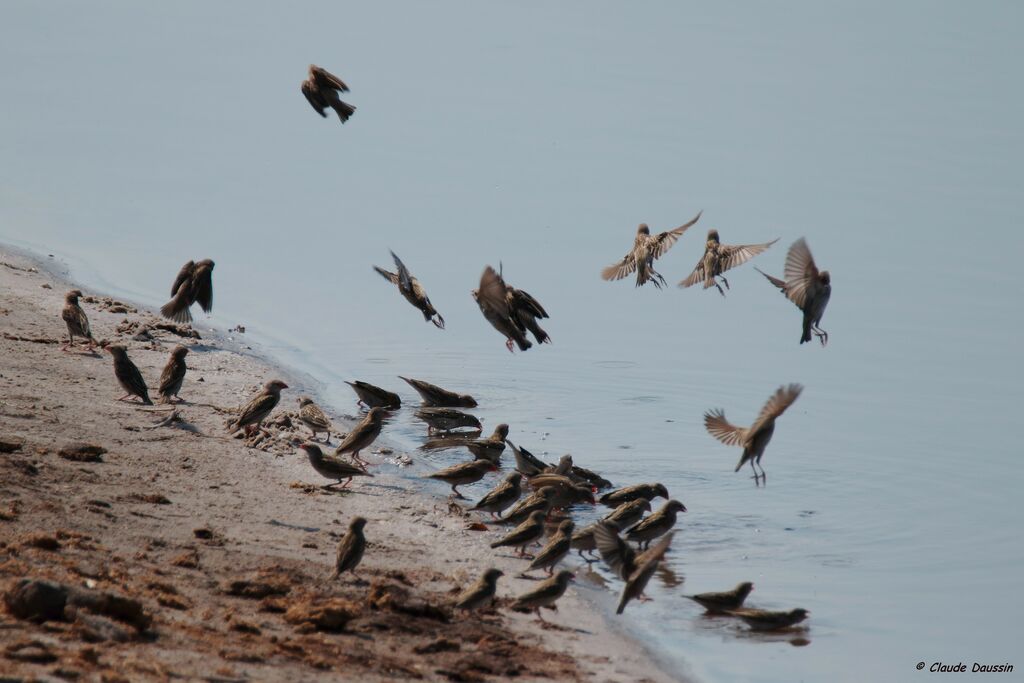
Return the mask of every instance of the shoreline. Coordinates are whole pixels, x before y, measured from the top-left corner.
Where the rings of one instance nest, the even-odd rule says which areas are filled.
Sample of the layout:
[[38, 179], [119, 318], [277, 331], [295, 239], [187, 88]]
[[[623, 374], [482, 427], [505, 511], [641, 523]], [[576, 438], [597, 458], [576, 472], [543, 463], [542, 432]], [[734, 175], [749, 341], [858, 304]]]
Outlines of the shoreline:
[[[394, 590], [429, 604], [441, 604], [453, 586], [469, 584], [486, 566], [497, 566], [507, 574], [498, 584], [499, 597], [516, 596], [534, 583], [516, 577], [526, 566], [485, 546], [494, 535], [465, 529], [475, 518], [447, 506], [447, 498], [418, 490], [415, 478], [402, 473], [407, 457], [415, 471], [418, 454], [404, 452], [384, 435], [372, 448], [373, 479], [353, 482], [351, 493], [326, 493], [317, 487], [324, 483], [286, 440], [257, 451], [221, 435], [224, 416], [212, 407], [234, 408], [274, 374], [290, 384], [273, 417], [294, 411], [298, 395], [323, 396], [324, 383], [227, 334], [202, 327], [202, 339], [187, 359], [190, 368], [182, 395], [192, 401], [180, 410], [201, 435], [171, 427], [148, 429], [159, 417], [130, 404], [113, 402], [117, 390], [109, 358], [63, 354], [52, 344], [0, 338], [0, 346], [15, 363], [5, 363], [0, 382], [10, 385], [9, 364], [27, 383], [0, 401], [0, 438], [16, 437], [25, 441], [23, 449], [3, 459], [30, 457], [27, 465], [3, 485], [20, 503], [0, 523], [15, 557], [0, 567], [4, 589], [21, 575], [45, 575], [65, 582], [87, 576], [68, 567], [67, 554], [78, 555], [90, 544], [115, 552], [121, 571], [177, 577], [178, 602], [193, 606], [169, 609], [150, 586], [167, 582], [154, 579], [143, 585], [95, 572], [90, 582], [135, 593], [182, 647], [168, 647], [164, 637], [118, 645], [111, 657], [139, 650], [161, 666], [200, 667], [186, 675], [220, 676], [219, 668], [262, 680], [333, 672], [341, 676], [482, 680], [510, 677], [618, 681], [683, 679], [603, 613], [585, 585], [571, 588], [550, 618], [556, 626], [542, 628], [535, 618], [505, 609], [420, 627], [424, 642], [409, 650], [411, 624], [380, 623], [382, 609], [364, 606], [367, 593]], [[223, 594], [224, 581], [262, 572], [288, 584], [295, 601], [341, 599], [359, 607], [349, 629], [337, 634], [316, 632], [318, 652], [351, 646], [353, 638], [372, 633], [365, 657], [339, 669], [304, 648], [302, 657], [279, 646], [296, 631], [263, 603]], [[14, 336], [61, 339], [66, 335], [59, 313], [68, 276], [58, 260], [0, 243], [0, 260], [35, 272], [0, 266], [0, 324]], [[167, 335], [144, 343], [114, 332], [121, 320], [148, 320], [153, 314], [145, 306], [127, 314], [105, 312], [85, 303], [97, 337], [127, 342], [131, 356], [152, 383], [177, 339]], [[325, 586], [338, 537], [355, 513], [368, 517], [367, 536], [371, 544], [360, 570], [374, 584], [369, 588], [342, 581]], [[108, 441], [104, 463], [85, 464], [60, 461], [53, 451], [77, 431], [95, 434], [84, 441]], [[200, 662], [186, 656], [187, 632], [206, 629], [213, 620], [212, 640], [222, 641], [216, 660]], [[124, 499], [123, 487], [147, 487], [161, 490], [138, 495], [169, 500], [169, 504], [129, 502], [89, 508], [98, 485], [109, 498]], [[39, 512], [28, 498], [53, 496], [62, 487], [47, 476], [55, 471], [82, 480], [88, 490], [64, 491], [49, 503], [58, 509]], [[0, 646], [40, 633], [38, 628], [5, 615]], [[42, 551], [23, 539], [58, 525], [53, 537], [66, 551]], [[202, 581], [172, 561], [188, 553], [212, 557], [199, 565]], [[51, 645], [55, 652], [83, 630], [77, 621]], [[338, 427], [351, 425], [336, 406], [320, 402]], [[55, 668], [18, 662], [15, 671], [35, 675]], [[24, 416], [42, 401], [48, 425]], [[83, 544], [61, 543], [61, 531], [89, 537]], [[63, 393], [60, 404], [47, 407], [45, 397]], [[109, 524], [102, 519], [124, 518], [125, 507], [131, 523]], [[245, 661], [245, 649], [259, 652], [260, 661]], [[211, 530], [211, 539], [196, 538], [194, 528]], [[308, 436], [305, 427], [281, 437]], [[144, 466], [152, 460], [164, 466], [151, 471]], [[61, 379], [72, 381], [62, 393]]]

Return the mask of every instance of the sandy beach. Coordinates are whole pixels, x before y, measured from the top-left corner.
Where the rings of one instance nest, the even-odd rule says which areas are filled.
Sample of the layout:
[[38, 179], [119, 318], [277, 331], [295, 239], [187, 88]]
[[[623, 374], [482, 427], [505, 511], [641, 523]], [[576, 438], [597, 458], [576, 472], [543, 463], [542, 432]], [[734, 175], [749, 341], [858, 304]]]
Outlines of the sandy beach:
[[[415, 456], [390, 447], [384, 435], [367, 455], [375, 478], [354, 480], [350, 490], [328, 491], [295, 445], [309, 436], [306, 428], [290, 422], [299, 395], [317, 391], [315, 380], [290, 373], [252, 355], [226, 337], [184, 338], [149, 311], [84, 289], [83, 304], [97, 339], [124, 344], [153, 391], [170, 350], [179, 343], [189, 346], [188, 371], [175, 421], [160, 426], [170, 408], [121, 402], [109, 355], [80, 347], [64, 354], [63, 293], [71, 287], [24, 254], [0, 249], [0, 546], [0, 589], [9, 603], [0, 614], [0, 668], [10, 681], [54, 677], [72, 680], [395, 680], [545, 680], [654, 681], [680, 680], [657, 669], [644, 649], [615, 631], [573, 586], [543, 626], [533, 615], [508, 610], [509, 600], [537, 583], [518, 577], [526, 563], [486, 546], [499, 532], [470, 529], [476, 519], [448, 501], [443, 484], [423, 484], [413, 478], [428, 471]], [[24, 579], [54, 582], [65, 590], [126, 597], [139, 613], [132, 618], [99, 609], [66, 607], [62, 616], [42, 623], [17, 617], [10, 596]], [[272, 418], [274, 436], [255, 445], [228, 436], [224, 426], [234, 409], [272, 377], [290, 384]], [[369, 547], [359, 572], [364, 581], [329, 578], [338, 541], [355, 515], [366, 516]], [[503, 570], [497, 609], [467, 615], [450, 610], [452, 595], [491, 565]], [[333, 444], [355, 419], [325, 405], [334, 422]], [[60, 450], [71, 443], [95, 444], [106, 451], [97, 456]]]

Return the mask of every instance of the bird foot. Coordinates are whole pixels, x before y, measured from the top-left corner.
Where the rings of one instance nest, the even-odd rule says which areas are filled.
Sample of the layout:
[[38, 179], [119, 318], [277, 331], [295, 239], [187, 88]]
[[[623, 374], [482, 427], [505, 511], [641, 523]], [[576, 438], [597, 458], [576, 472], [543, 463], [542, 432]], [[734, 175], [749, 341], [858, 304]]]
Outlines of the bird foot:
[[514, 353], [514, 343], [512, 339], [508, 338], [506, 341], [506, 346], [511, 353]]

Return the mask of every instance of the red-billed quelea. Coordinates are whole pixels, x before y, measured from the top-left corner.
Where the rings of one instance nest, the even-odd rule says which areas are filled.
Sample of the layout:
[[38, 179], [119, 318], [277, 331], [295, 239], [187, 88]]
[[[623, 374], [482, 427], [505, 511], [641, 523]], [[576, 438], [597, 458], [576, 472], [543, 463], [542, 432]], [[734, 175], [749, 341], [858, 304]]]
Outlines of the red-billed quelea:
[[748, 461], [754, 471], [755, 484], [759, 478], [767, 479], [762, 466], [760, 474], [754, 464], [759, 465], [767, 445], [771, 440], [775, 426], [775, 421], [799, 396], [803, 388], [800, 384], [791, 384], [779, 388], [768, 401], [752, 425], [747, 428], [740, 428], [728, 422], [723, 411], [719, 409], [708, 411], [704, 416], [705, 427], [711, 435], [726, 445], [743, 447], [743, 453], [734, 471], [739, 471]]
[[547, 543], [537, 554], [529, 566], [528, 570], [545, 569], [549, 575], [553, 574], [553, 568], [570, 552], [572, 537], [575, 528], [574, 521], [566, 519], [560, 523], [555, 534], [550, 537]]
[[118, 382], [127, 393], [117, 400], [122, 401], [131, 397], [138, 397], [145, 405], [152, 405], [148, 392], [148, 388], [138, 368], [128, 357], [126, 347], [119, 345], [110, 345], [105, 348], [112, 355], [115, 376]]
[[482, 425], [476, 417], [453, 408], [435, 407], [422, 407], [416, 411], [415, 416], [427, 424], [429, 433], [440, 432], [450, 432], [462, 428], [470, 428], [477, 431], [482, 430]]
[[518, 597], [513, 604], [513, 609], [533, 610], [540, 621], [544, 621], [540, 611], [541, 607], [552, 609], [557, 611], [556, 602], [566, 591], [570, 582], [573, 578], [572, 571], [562, 570], [550, 578], [545, 580], [534, 589]]
[[360, 476], [372, 477], [373, 475], [355, 465], [339, 459], [324, 455], [318, 445], [311, 443], [304, 443], [300, 447], [306, 454], [311, 465], [317, 473], [325, 478], [335, 480], [334, 483], [326, 485], [326, 489], [340, 484], [342, 488], [348, 487], [353, 477]]
[[755, 586], [750, 582], [743, 582], [730, 591], [714, 592], [709, 592], [692, 595], [683, 596], [703, 606], [708, 613], [722, 613], [740, 609]]
[[805, 620], [811, 614], [807, 609], [799, 608], [788, 611], [772, 611], [744, 608], [728, 612], [729, 615], [737, 617], [745, 621], [752, 630], [759, 631], [771, 631], [789, 628]]
[[535, 511], [541, 511], [546, 517], [553, 506], [557, 493], [556, 487], [542, 487], [529, 496], [519, 501], [503, 516], [497, 521], [502, 524], [519, 524]]
[[652, 514], [631, 528], [626, 531], [626, 538], [641, 545], [641, 547], [647, 547], [651, 541], [669, 532], [676, 524], [678, 512], [688, 511], [683, 503], [674, 499], [668, 501], [660, 508]]
[[604, 280], [619, 280], [636, 271], [636, 286], [640, 287], [650, 281], [658, 288], [666, 284], [665, 280], [653, 267], [654, 261], [664, 255], [678, 240], [684, 232], [698, 221], [703, 212], [699, 212], [692, 220], [677, 228], [652, 236], [647, 224], [641, 223], [638, 228], [633, 247], [622, 260], [603, 269], [601, 275]]
[[355, 571], [363, 558], [367, 544], [364, 532], [364, 528], [367, 522], [365, 518], [357, 516], [350, 521], [348, 531], [339, 543], [336, 556], [335, 568], [331, 578], [336, 579], [344, 572], [352, 572], [357, 579], [359, 578]]
[[67, 292], [65, 296], [65, 303], [63, 307], [61, 316], [66, 324], [69, 336], [69, 342], [61, 348], [65, 351], [74, 345], [74, 340], [76, 336], [83, 338], [88, 342], [90, 349], [95, 348], [96, 342], [91, 332], [91, 328], [87, 315], [79, 303], [79, 298], [83, 296], [80, 290], [75, 289]]
[[248, 434], [258, 429], [263, 420], [267, 418], [280, 401], [281, 391], [289, 386], [280, 380], [271, 380], [244, 406], [239, 411], [239, 417], [228, 422], [228, 432], [233, 433], [244, 427]]
[[779, 239], [765, 243], [748, 245], [724, 245], [720, 243], [719, 235], [717, 230], [711, 229], [708, 233], [704, 255], [692, 272], [688, 277], [679, 283], [680, 287], [688, 287], [702, 282], [705, 290], [715, 285], [724, 297], [725, 293], [717, 281], [719, 277], [728, 290], [729, 284], [723, 273], [746, 262], [767, 249]]
[[651, 484], [641, 484], [624, 487], [608, 493], [600, 497], [599, 501], [603, 504], [613, 507], [618, 507], [623, 503], [642, 498], [650, 501], [657, 497], [668, 499], [669, 495], [667, 489], [663, 484], [657, 483]]
[[673, 534], [669, 533], [652, 548], [636, 559], [636, 568], [628, 575], [616, 612], [618, 614], [622, 614], [627, 604], [632, 600], [636, 599], [645, 600], [644, 591], [646, 587], [668, 549], [672, 539]]
[[303, 396], [298, 399], [299, 410], [298, 415], [299, 420], [310, 429], [314, 440], [319, 432], [325, 432], [327, 436], [325, 441], [329, 443], [330, 437], [331, 421], [319, 406], [309, 396]]
[[317, 65], [309, 64], [308, 77], [301, 85], [302, 92], [312, 107], [323, 117], [327, 117], [326, 111], [328, 107], [332, 108], [336, 113], [342, 125], [355, 113], [356, 108], [340, 99], [338, 92], [348, 92], [349, 88], [341, 79]]
[[628, 528], [638, 523], [643, 517], [645, 511], [649, 512], [652, 508], [650, 501], [643, 498], [639, 498], [634, 500], [623, 503], [602, 519], [605, 522], [612, 522], [619, 528]]
[[171, 300], [161, 308], [162, 315], [180, 323], [187, 323], [192, 321], [190, 308], [194, 303], [199, 303], [203, 311], [209, 314], [212, 310], [213, 293], [212, 280], [212, 272], [215, 265], [212, 260], [207, 259], [197, 262], [189, 261], [181, 269], [176, 277], [171, 289]]
[[460, 593], [454, 600], [454, 607], [469, 611], [492, 605], [496, 594], [497, 579], [504, 575], [502, 571], [495, 568], [490, 568], [473, 584]]
[[502, 538], [490, 544], [491, 548], [505, 547], [516, 547], [518, 556], [533, 559], [533, 555], [529, 555], [526, 551], [526, 547], [535, 543], [544, 537], [544, 527], [545, 513], [538, 509], [530, 513], [529, 517]]
[[366, 382], [357, 380], [353, 382], [346, 381], [345, 383], [352, 387], [358, 398], [359, 403], [363, 404], [368, 408], [379, 407], [389, 409], [397, 409], [401, 407], [401, 402], [400, 397], [396, 394]]
[[399, 378], [406, 382], [420, 394], [423, 406], [450, 407], [465, 407], [470, 408], [477, 407], [477, 402], [473, 397], [467, 394], [459, 394], [422, 380], [415, 379], [399, 376]]
[[390, 252], [398, 271], [394, 273], [377, 266], [373, 266], [374, 270], [391, 283], [396, 285], [404, 298], [422, 313], [426, 321], [432, 323], [440, 329], [444, 329], [445, 325], [444, 319], [433, 306], [425, 290], [419, 281], [412, 275], [404, 264], [394, 252]]
[[500, 464], [500, 458], [505, 448], [505, 442], [509, 432], [509, 424], [502, 423], [497, 425], [491, 436], [484, 439], [478, 439], [471, 441], [466, 444], [466, 448], [478, 459], [487, 459], [496, 464]]
[[818, 270], [805, 239], [801, 238], [790, 247], [787, 255], [784, 270], [784, 281], [757, 270], [763, 275], [803, 312], [801, 344], [812, 341], [812, 333], [818, 337], [823, 347], [827, 344], [828, 334], [819, 325], [830, 298], [831, 291], [829, 271]]
[[173, 349], [161, 375], [158, 391], [162, 403], [170, 403], [174, 398], [178, 398], [178, 394], [182, 386], [187, 370], [185, 358], [189, 351], [185, 346], [178, 345]]
[[493, 463], [487, 460], [475, 460], [468, 463], [463, 463], [446, 468], [428, 475], [426, 477], [449, 483], [456, 498], [465, 498], [457, 489], [458, 486], [477, 482], [490, 472], [497, 471], [498, 467]]
[[518, 321], [513, 319], [513, 312], [509, 304], [509, 290], [503, 278], [489, 264], [482, 273], [478, 289], [472, 290], [471, 293], [486, 320], [505, 337], [508, 350], [512, 352], [514, 343], [522, 351], [528, 350], [533, 344], [526, 338], [525, 330]]
[[370, 446], [379, 436], [382, 430], [385, 413], [384, 409], [375, 407], [369, 410], [363, 420], [354, 427], [344, 438], [335, 451], [336, 457], [349, 453], [356, 462], [362, 465], [367, 463], [359, 457], [359, 452]]
[[517, 472], [513, 472], [505, 477], [501, 483], [482, 497], [470, 510], [490, 513], [492, 517], [496, 518], [505, 510], [518, 501], [522, 494], [521, 483], [522, 476]]

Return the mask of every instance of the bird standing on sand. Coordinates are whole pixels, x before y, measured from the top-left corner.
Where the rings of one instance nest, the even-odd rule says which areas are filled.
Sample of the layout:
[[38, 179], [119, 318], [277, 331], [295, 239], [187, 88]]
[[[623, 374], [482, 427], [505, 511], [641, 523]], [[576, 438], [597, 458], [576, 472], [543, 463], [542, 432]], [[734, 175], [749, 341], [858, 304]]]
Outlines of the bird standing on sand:
[[466, 443], [466, 448], [478, 459], [487, 459], [496, 464], [500, 464], [500, 457], [505, 448], [505, 441], [509, 432], [509, 424], [502, 423], [497, 425], [491, 436], [484, 439], [477, 439]]
[[238, 418], [228, 422], [228, 432], [233, 433], [242, 428], [246, 428], [246, 433], [251, 434], [270, 414], [280, 401], [280, 392], [289, 386], [280, 380], [271, 380], [266, 383], [260, 392], [255, 395], [247, 404], [240, 409]]
[[711, 229], [708, 233], [705, 253], [689, 276], [679, 283], [680, 287], [689, 287], [702, 281], [705, 290], [715, 285], [723, 296], [726, 294], [715, 278], [720, 278], [728, 290], [729, 284], [723, 273], [746, 262], [767, 249], [779, 240], [776, 239], [766, 243], [749, 245], [721, 245], [717, 230]]
[[197, 262], [189, 261], [181, 269], [176, 277], [171, 289], [171, 300], [160, 309], [163, 316], [180, 323], [188, 323], [192, 321], [192, 316], [190, 310], [191, 305], [198, 302], [204, 312], [208, 313], [212, 311], [213, 292], [212, 285], [212, 272], [215, 265], [214, 261], [207, 259]]
[[450, 432], [454, 430], [467, 427], [479, 431], [483, 428], [477, 417], [453, 408], [433, 407], [423, 407], [416, 411], [415, 416], [428, 425], [428, 433], [439, 432]]
[[683, 596], [703, 606], [708, 613], [722, 613], [740, 609], [755, 586], [750, 582], [743, 582], [730, 591], [716, 592], [708, 592], [699, 594]]
[[82, 337], [88, 341], [90, 349], [94, 349], [96, 345], [87, 315], [79, 303], [79, 299], [82, 295], [81, 290], [75, 289], [67, 292], [65, 296], [65, 303], [61, 315], [66, 324], [69, 336], [69, 342], [61, 348], [65, 351], [74, 345], [74, 336]]
[[654, 547], [636, 559], [636, 568], [630, 573], [623, 591], [615, 614], [622, 614], [627, 604], [634, 599], [645, 600], [644, 591], [647, 585], [667, 551], [671, 542], [673, 534], [669, 533]]
[[639, 498], [632, 501], [623, 503], [602, 519], [601, 521], [614, 523], [618, 528], [622, 529], [631, 527], [639, 522], [643, 517], [645, 511], [651, 511], [651, 502], [643, 498]]
[[521, 482], [522, 476], [517, 472], [513, 472], [505, 477], [501, 483], [482, 497], [470, 510], [490, 513], [492, 517], [497, 517], [506, 509], [515, 503], [521, 497]]
[[401, 407], [401, 402], [400, 397], [396, 394], [366, 382], [356, 380], [353, 382], [344, 382], [352, 387], [357, 395], [359, 402], [369, 408], [378, 407], [390, 409], [397, 409]]
[[478, 405], [475, 399], [467, 394], [459, 394], [421, 380], [398, 376], [407, 383], [419, 393], [422, 399], [422, 405], [426, 406], [449, 407], [463, 407], [472, 408]]
[[797, 383], [779, 388], [765, 405], [753, 424], [747, 428], [741, 428], [731, 424], [726, 420], [724, 412], [720, 409], [712, 410], [705, 413], [704, 418], [705, 427], [711, 435], [726, 445], [743, 447], [744, 451], [734, 471], [738, 472], [743, 465], [749, 462], [755, 473], [755, 484], [759, 477], [767, 479], [762, 466], [760, 475], [755, 465], [759, 465], [767, 445], [771, 440], [775, 426], [775, 421], [799, 396], [803, 387]]
[[298, 399], [299, 408], [298, 417], [301, 422], [311, 429], [313, 440], [316, 436], [320, 431], [328, 433], [326, 441], [329, 444], [330, 438], [331, 421], [322, 410], [309, 396], [303, 396]]
[[479, 288], [471, 292], [481, 311], [487, 321], [506, 338], [506, 345], [509, 351], [513, 352], [513, 343], [517, 344], [521, 351], [528, 350], [532, 345], [525, 335], [525, 330], [517, 320], [513, 320], [513, 312], [509, 304], [509, 293], [508, 288], [503, 279], [489, 264], [483, 272], [480, 281]]
[[334, 454], [338, 456], [350, 453], [356, 462], [363, 465], [368, 464], [359, 457], [359, 452], [368, 447], [377, 439], [382, 430], [385, 411], [381, 408], [376, 407], [370, 409], [362, 421], [355, 426], [345, 437], [336, 449]]
[[555, 534], [549, 538], [548, 542], [537, 554], [529, 566], [528, 570], [539, 569], [545, 569], [549, 575], [553, 574], [553, 569], [570, 551], [572, 538], [575, 527], [573, 520], [566, 519], [560, 523]]
[[349, 88], [342, 80], [321, 67], [310, 64], [307, 79], [302, 82], [301, 87], [302, 92], [313, 108], [323, 117], [327, 117], [326, 109], [330, 107], [335, 111], [342, 125], [355, 113], [356, 108], [341, 100], [337, 92], [348, 92]]
[[541, 583], [534, 589], [518, 597], [513, 605], [513, 609], [533, 610], [540, 621], [545, 622], [539, 609], [545, 607], [557, 611], [556, 602], [565, 592], [573, 576], [572, 571], [562, 570], [557, 574]]
[[539, 510], [532, 511], [528, 518], [502, 538], [490, 544], [491, 548], [505, 547], [516, 547], [518, 556], [533, 559], [533, 556], [526, 553], [526, 547], [540, 540], [544, 535], [544, 527], [545, 513]]
[[129, 358], [125, 347], [120, 345], [110, 345], [105, 348], [113, 357], [115, 378], [127, 393], [117, 400], [121, 401], [136, 395], [145, 405], [152, 405], [148, 392], [148, 388], [138, 368]]
[[745, 608], [728, 612], [729, 615], [740, 618], [750, 626], [751, 630], [760, 631], [770, 631], [788, 628], [803, 621], [809, 616], [810, 612], [802, 608], [798, 608], [788, 611], [771, 611]]
[[827, 345], [828, 333], [818, 327], [831, 295], [830, 276], [828, 271], [819, 271], [804, 238], [800, 238], [790, 248], [787, 254], [784, 270], [784, 281], [757, 270], [763, 275], [803, 312], [801, 344], [811, 341], [812, 332], [819, 337], [822, 346]]
[[504, 524], [519, 524], [535, 511], [541, 511], [546, 517], [552, 508], [557, 492], [556, 487], [542, 487], [526, 498], [520, 501], [502, 517], [497, 522]]
[[365, 518], [357, 516], [350, 521], [348, 531], [340, 541], [337, 550], [335, 568], [330, 579], [337, 579], [343, 572], [350, 571], [358, 578], [355, 571], [362, 559], [366, 548], [366, 541], [363, 530], [367, 522]]
[[683, 503], [674, 499], [668, 501], [658, 510], [627, 531], [626, 536], [629, 540], [640, 543], [642, 547], [647, 547], [652, 540], [670, 531], [675, 525], [678, 512], [688, 511]]
[[161, 375], [158, 391], [162, 403], [171, 403], [173, 398], [177, 398], [187, 371], [185, 360], [188, 350], [185, 346], [177, 345], [172, 351]]
[[611, 507], [617, 507], [626, 502], [632, 501], [641, 498], [650, 501], [659, 496], [666, 499], [670, 498], [666, 487], [663, 484], [657, 483], [652, 484], [639, 484], [621, 488], [603, 495], [599, 499], [600, 502]]
[[392, 250], [391, 254], [398, 272], [393, 273], [377, 266], [373, 266], [374, 270], [390, 282], [398, 286], [399, 291], [408, 302], [422, 312], [426, 321], [430, 322], [440, 329], [444, 329], [445, 323], [443, 318], [432, 305], [422, 285], [409, 271], [396, 254]]
[[641, 223], [638, 228], [633, 247], [622, 260], [603, 269], [601, 275], [604, 280], [619, 280], [636, 271], [637, 277], [635, 286], [640, 287], [650, 280], [658, 289], [667, 284], [664, 279], [653, 267], [654, 261], [664, 255], [678, 240], [684, 232], [698, 221], [702, 214], [700, 211], [693, 219], [680, 227], [651, 236], [648, 224]]
[[495, 568], [490, 568], [472, 585], [463, 591], [455, 598], [454, 605], [457, 609], [474, 610], [493, 603], [496, 593], [496, 585], [498, 578], [504, 575], [502, 571]]
[[329, 488], [341, 484], [341, 488], [347, 488], [354, 476], [374, 476], [365, 470], [342, 460], [324, 455], [318, 445], [311, 443], [304, 443], [300, 447], [307, 455], [310, 463], [316, 472], [325, 478], [335, 480], [333, 484], [329, 484], [324, 488]]
[[457, 486], [469, 484], [477, 482], [490, 472], [497, 471], [498, 467], [493, 463], [487, 460], [475, 460], [468, 463], [463, 463], [446, 468], [426, 476], [448, 483], [451, 487], [454, 494], [457, 498], [465, 498], [457, 489]]

